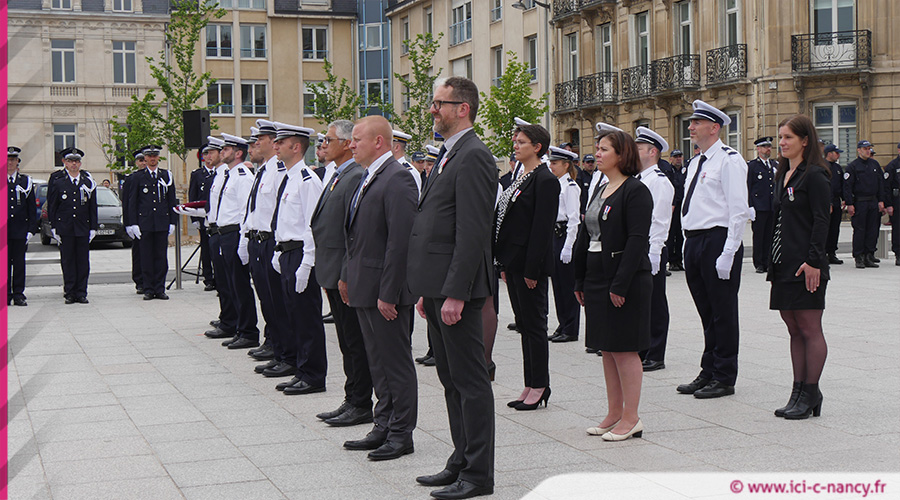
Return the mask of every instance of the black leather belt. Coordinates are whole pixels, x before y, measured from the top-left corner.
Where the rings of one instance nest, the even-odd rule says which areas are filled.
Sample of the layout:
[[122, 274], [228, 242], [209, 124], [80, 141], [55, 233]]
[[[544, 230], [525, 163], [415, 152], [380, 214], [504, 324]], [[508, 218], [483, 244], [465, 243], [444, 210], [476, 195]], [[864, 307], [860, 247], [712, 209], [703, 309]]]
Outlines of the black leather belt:
[[714, 227], [706, 229], [696, 230], [684, 230], [685, 237], [689, 237], [687, 238], [698, 236], [716, 231], [723, 230], [727, 230], [726, 228], [719, 226]]
[[875, 201], [876, 200], [876, 196], [872, 195], [874, 196], [858, 196], [854, 197], [854, 201], [861, 202]]
[[274, 249], [275, 251], [288, 252], [294, 250], [303, 248], [303, 241], [298, 241], [292, 240], [290, 241], [282, 242], [275, 245]]
[[218, 234], [218, 227], [216, 223], [210, 223], [207, 228], [207, 232], [209, 236], [213, 235]]
[[232, 225], [218, 226], [217, 229], [218, 234], [227, 234], [239, 231], [241, 226], [238, 224], [230, 224]]
[[273, 237], [273, 233], [268, 231], [249, 230], [246, 235], [250, 240], [254, 240], [258, 242], [265, 241]]

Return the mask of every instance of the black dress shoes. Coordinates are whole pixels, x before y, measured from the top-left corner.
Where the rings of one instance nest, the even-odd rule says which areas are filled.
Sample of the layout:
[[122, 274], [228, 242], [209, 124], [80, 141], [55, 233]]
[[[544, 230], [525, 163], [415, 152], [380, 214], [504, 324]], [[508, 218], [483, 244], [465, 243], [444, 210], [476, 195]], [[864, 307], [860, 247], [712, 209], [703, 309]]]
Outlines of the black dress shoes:
[[375, 450], [382, 446], [385, 442], [386, 438], [385, 434], [378, 433], [373, 430], [368, 433], [363, 439], [346, 441], [343, 445], [344, 448], [351, 450]]
[[599, 352], [599, 349], [590, 347], [586, 347], [585, 352], [589, 354], [595, 354]]
[[75, 298], [71, 296], [66, 296], [64, 297], [66, 305], [75, 303]]
[[766, 273], [766, 270], [762, 267], [757, 267], [756, 266], [755, 271], [757, 274], [761, 274]]
[[270, 346], [264, 345], [260, 347], [255, 349], [250, 349], [247, 354], [257, 360], [262, 361], [270, 360], [274, 358], [274, 349]]
[[244, 349], [257, 347], [260, 345], [258, 341], [254, 341], [246, 338], [239, 338], [237, 341], [233, 342], [228, 345], [228, 349]]
[[223, 341], [221, 345], [224, 347], [227, 347], [233, 343], [238, 341], [241, 337], [240, 338], [239, 334], [235, 334], [232, 338], [225, 341]]
[[514, 323], [509, 323], [507, 326], [508, 330], [517, 330], [517, 326], [516, 323], [512, 322]]
[[148, 301], [148, 300], [152, 300], [155, 298], [155, 294], [149, 292], [145, 292], [143, 296], [143, 300]]
[[493, 494], [493, 486], [480, 486], [462, 479], [442, 489], [431, 491], [430, 495], [435, 498], [442, 499], [465, 499], [485, 495]]
[[395, 459], [414, 452], [413, 442], [411, 440], [407, 443], [404, 443], [388, 440], [378, 448], [370, 452], [367, 456], [369, 460], [375, 461], [379, 461]]
[[219, 320], [211, 320], [209, 323], [209, 325], [215, 328], [217, 328], [221, 325], [221, 321]]
[[270, 368], [266, 369], [262, 372], [265, 377], [274, 378], [287, 376], [292, 375], [295, 371], [294, 367], [287, 363], [283, 362], [279, 362], [274, 366]]
[[643, 372], [649, 372], [664, 369], [666, 365], [661, 361], [654, 361], [649, 359], [642, 362]]
[[417, 363], [422, 364], [426, 359], [431, 358], [433, 357], [433, 353], [432, 349], [429, 349], [427, 353], [423, 356], [415, 358], [414, 361]]
[[684, 271], [684, 266], [680, 263], [674, 262], [676, 263], [670, 262], [668, 266], [669, 270], [672, 271]]
[[26, 298], [22, 297], [17, 297], [13, 299], [13, 303], [17, 306], [27, 306]]
[[230, 333], [226, 332], [217, 326], [212, 329], [205, 332], [204, 335], [212, 339], [217, 339], [233, 337], [235, 333]]
[[550, 340], [555, 343], [573, 342], [578, 340], [578, 336], [569, 335], [567, 334], [561, 334]]
[[436, 361], [433, 355], [423, 360], [421, 364], [425, 366], [434, 366], [436, 365]]
[[346, 411], [339, 415], [324, 420], [326, 424], [337, 427], [350, 426], [373, 422], [373, 413], [371, 409], [354, 407], [350, 406]]
[[703, 388], [708, 385], [711, 381], [711, 379], [705, 378], [699, 376], [692, 381], [692, 382], [688, 384], [684, 384], [677, 386], [676, 390], [680, 393], [685, 394], [694, 394], [698, 390]]
[[319, 413], [315, 417], [321, 420], [325, 420], [333, 418], [339, 416], [352, 407], [352, 405], [345, 399], [341, 404], [336, 410], [325, 412]]
[[136, 294], [141, 295], [145, 294], [144, 293], [144, 289], [142, 287], [138, 287], [137, 289], [136, 287]]
[[212, 291], [216, 290], [216, 286], [213, 284], [205, 284], [204, 289], [204, 291]]
[[330, 312], [324, 316], [323, 317], [323, 323], [329, 324], [333, 324], [335, 321], [332, 313]]
[[284, 388], [284, 395], [299, 395], [317, 393], [321, 392], [325, 392], [326, 389], [324, 385], [320, 386], [315, 386], [311, 385], [305, 381], [300, 381], [295, 384]]
[[838, 265], [843, 264], [843, 260], [839, 259], [836, 255], [837, 254], [829, 254], [828, 257], [829, 264]]
[[714, 380], [706, 386], [694, 392], [693, 397], [700, 399], [708, 399], [717, 398], [735, 394], [734, 386], [730, 386], [718, 381]]
[[291, 386], [299, 382], [300, 382], [300, 378], [296, 377], [291, 378], [289, 381], [280, 383], [276, 385], [276, 390], [281, 391], [282, 391], [287, 387]]
[[416, 478], [416, 482], [422, 485], [434, 487], [435, 486], [449, 486], [457, 481], [459, 473], [445, 469], [438, 473], [433, 475], [424, 475]]
[[269, 369], [274, 367], [279, 363], [273, 359], [264, 364], [260, 365], [257, 365], [254, 369], [255, 372], [261, 374], [267, 369]]
[[559, 331], [557, 330], [552, 334], [548, 337], [549, 342], [550, 341], [555, 341], [553, 340], [563, 334]]
[[154, 295], [156, 299], [165, 300], [169, 300], [169, 296], [164, 292], [161, 292]]
[[86, 296], [83, 296], [76, 298], [75, 301], [82, 304], [88, 304], [89, 302], [89, 301]]

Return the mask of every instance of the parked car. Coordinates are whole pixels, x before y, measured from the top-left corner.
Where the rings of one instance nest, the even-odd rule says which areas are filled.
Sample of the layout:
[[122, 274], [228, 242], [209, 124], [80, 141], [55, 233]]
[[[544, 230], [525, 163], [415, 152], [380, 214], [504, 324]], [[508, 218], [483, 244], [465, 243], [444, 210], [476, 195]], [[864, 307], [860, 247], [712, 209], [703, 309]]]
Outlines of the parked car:
[[[121, 242], [126, 249], [132, 245], [132, 240], [125, 231], [122, 219], [122, 211], [121, 202], [115, 193], [108, 188], [99, 185], [96, 189], [99, 227], [92, 243], [104, 242], [102, 243]], [[48, 218], [46, 200], [41, 209], [41, 241], [43, 245], [50, 245], [52, 240], [52, 229]]]
[[45, 180], [32, 179], [35, 194], [36, 206], [36, 211], [37, 219], [40, 220], [41, 213], [43, 205], [46, 200], [48, 185], [47, 181]]

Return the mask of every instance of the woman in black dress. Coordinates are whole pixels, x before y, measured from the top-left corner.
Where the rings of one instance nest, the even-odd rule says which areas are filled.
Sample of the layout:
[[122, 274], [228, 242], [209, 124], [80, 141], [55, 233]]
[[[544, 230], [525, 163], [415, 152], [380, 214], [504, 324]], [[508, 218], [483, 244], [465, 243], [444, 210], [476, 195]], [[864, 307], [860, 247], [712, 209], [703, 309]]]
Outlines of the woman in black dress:
[[794, 381], [791, 396], [786, 406], [775, 410], [775, 415], [790, 419], [806, 419], [811, 414], [819, 417], [823, 397], [817, 385], [828, 353], [822, 327], [826, 285], [829, 278], [829, 265], [825, 247], [829, 227], [831, 203], [830, 172], [820, 150], [816, 131], [811, 120], [803, 115], [795, 115], [779, 124], [779, 145], [781, 152], [775, 182], [775, 228], [767, 278], [772, 284], [769, 309], [778, 310], [790, 333], [790, 347]]
[[601, 435], [604, 440], [617, 441], [642, 435], [643, 426], [638, 416], [643, 369], [638, 352], [648, 348], [650, 339], [651, 269], [649, 258], [649, 233], [653, 204], [651, 192], [639, 179], [631, 177], [641, 170], [637, 148], [632, 138], [620, 130], [603, 135], [597, 142], [597, 168], [609, 178], [609, 183], [599, 187], [588, 202], [584, 223], [580, 229], [575, 251], [576, 298], [585, 308], [586, 332], [591, 332], [598, 348], [603, 354], [603, 367], [608, 399], [608, 413], [598, 426], [587, 429], [588, 435]]
[[550, 397], [547, 323], [548, 309], [548, 281], [554, 265], [553, 238], [560, 188], [558, 179], [541, 160], [541, 156], [548, 151], [550, 137], [546, 129], [538, 125], [523, 125], [516, 129], [514, 144], [517, 159], [522, 165], [524, 173], [501, 194], [495, 216], [493, 253], [501, 272], [501, 277], [506, 283], [518, 330], [522, 337], [525, 388], [517, 400], [512, 401], [507, 405], [518, 410], [533, 410], [548, 401]]

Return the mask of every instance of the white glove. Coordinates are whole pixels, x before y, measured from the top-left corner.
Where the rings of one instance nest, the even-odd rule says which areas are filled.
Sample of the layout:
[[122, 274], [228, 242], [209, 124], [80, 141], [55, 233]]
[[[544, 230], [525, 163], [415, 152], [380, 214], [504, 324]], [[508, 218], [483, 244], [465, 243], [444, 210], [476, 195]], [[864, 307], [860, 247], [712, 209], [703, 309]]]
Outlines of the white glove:
[[199, 230], [200, 228], [200, 222], [198, 221], [192, 221], [191, 224], [194, 228]]
[[295, 291], [299, 294], [303, 293], [307, 287], [311, 268], [310, 266], [301, 264], [295, 273], [296, 281]]
[[572, 248], [566, 247], [564, 247], [561, 252], [560, 256], [560, 260], [563, 264], [567, 264], [571, 262], [572, 258]]
[[61, 240], [57, 233], [56, 229], [51, 229], [53, 237], [59, 243], [61, 243]]
[[281, 255], [282, 252], [278, 251], [274, 252], [273, 257], [271, 263], [273, 268], [276, 272], [280, 274], [281, 272], [281, 268], [279, 259]]
[[717, 258], [715, 267], [718, 275], [719, 279], [726, 280], [730, 279], [730, 275], [734, 257], [734, 254], [729, 254], [723, 253]]
[[96, 231], [94, 230], [90, 230], [89, 233], [89, 243], [94, 239], [96, 235]]
[[126, 226], [125, 229], [126, 234], [132, 239], [135, 239], [131, 230], [131, 226]]
[[26, 235], [26, 242], [30, 240], [33, 236], [33, 234], [29, 232]]
[[175, 229], [175, 225], [174, 224], [170, 224], [169, 227], [168, 235], [170, 236], [174, 233]]
[[751, 221], [755, 221], [756, 217], [756, 211], [754, 207], [749, 207], [750, 213], [750, 219]]
[[239, 256], [242, 265], [248, 265], [249, 261], [248, 239], [242, 235], [241, 237], [237, 251], [237, 255]]
[[140, 229], [138, 225], [133, 225], [128, 227], [132, 228], [131, 229], [132, 238], [134, 239], [138, 239], [138, 241], [141, 237], [141, 233]]
[[651, 265], [651, 274], [655, 276], [659, 272], [660, 268], [661, 260], [661, 254], [650, 254], [649, 257]]

